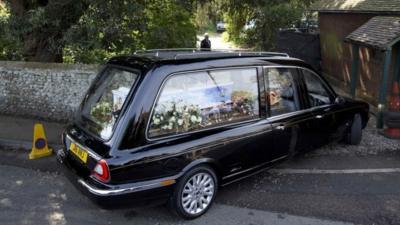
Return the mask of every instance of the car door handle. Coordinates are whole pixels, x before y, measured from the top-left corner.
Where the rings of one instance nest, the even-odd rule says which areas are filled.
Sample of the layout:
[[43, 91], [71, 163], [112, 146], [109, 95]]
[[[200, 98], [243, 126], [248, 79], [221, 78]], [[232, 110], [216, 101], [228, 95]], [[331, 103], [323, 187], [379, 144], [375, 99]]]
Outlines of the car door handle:
[[275, 128], [278, 130], [285, 130], [285, 126], [284, 125], [280, 125]]
[[318, 115], [314, 117], [317, 119], [321, 119], [325, 116], [322, 115]]

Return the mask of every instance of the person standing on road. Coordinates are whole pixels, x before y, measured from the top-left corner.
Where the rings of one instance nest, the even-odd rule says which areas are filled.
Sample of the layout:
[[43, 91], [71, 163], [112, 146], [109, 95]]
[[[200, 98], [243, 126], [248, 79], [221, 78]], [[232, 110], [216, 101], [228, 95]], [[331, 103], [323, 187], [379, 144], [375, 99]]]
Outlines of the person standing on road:
[[211, 50], [211, 40], [210, 42], [208, 33], [205, 33], [204, 38], [201, 42], [200, 48], [202, 49], [200, 50], [209, 51]]

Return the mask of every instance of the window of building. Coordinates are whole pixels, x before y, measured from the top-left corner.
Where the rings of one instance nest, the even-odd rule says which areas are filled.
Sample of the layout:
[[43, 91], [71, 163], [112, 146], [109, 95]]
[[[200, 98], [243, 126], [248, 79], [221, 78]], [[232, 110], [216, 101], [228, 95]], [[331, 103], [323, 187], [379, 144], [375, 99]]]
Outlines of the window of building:
[[299, 109], [296, 91], [293, 82], [293, 73], [296, 69], [286, 68], [266, 68], [265, 72], [266, 76], [265, 82], [266, 82], [268, 102], [269, 102], [270, 114], [271, 116], [275, 116], [284, 114], [296, 111]]
[[256, 68], [248, 68], [244, 69], [239, 69], [198, 72], [171, 76], [166, 82], [157, 101], [152, 113], [149, 130], [149, 137], [157, 137], [176, 134], [204, 129], [247, 120], [255, 119], [259, 117], [259, 102], [257, 72]]
[[331, 104], [333, 100], [331, 95], [327, 88], [323, 84], [321, 79], [315, 74], [310, 71], [306, 70], [303, 70], [303, 73], [304, 81], [306, 85], [310, 107], [316, 107]]

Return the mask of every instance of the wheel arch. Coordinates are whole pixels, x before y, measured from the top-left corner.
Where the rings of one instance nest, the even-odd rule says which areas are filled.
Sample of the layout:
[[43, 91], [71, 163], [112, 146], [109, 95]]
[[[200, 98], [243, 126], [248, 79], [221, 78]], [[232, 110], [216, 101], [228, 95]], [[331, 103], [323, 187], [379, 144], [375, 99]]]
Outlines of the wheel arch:
[[203, 159], [198, 159], [194, 161], [189, 164], [182, 170], [182, 174], [184, 174], [191, 170], [192, 169], [199, 166], [206, 166], [210, 167], [214, 171], [216, 175], [218, 180], [218, 184], [221, 184], [223, 173], [222, 165], [217, 161], [215, 159], [209, 158], [201, 158]]

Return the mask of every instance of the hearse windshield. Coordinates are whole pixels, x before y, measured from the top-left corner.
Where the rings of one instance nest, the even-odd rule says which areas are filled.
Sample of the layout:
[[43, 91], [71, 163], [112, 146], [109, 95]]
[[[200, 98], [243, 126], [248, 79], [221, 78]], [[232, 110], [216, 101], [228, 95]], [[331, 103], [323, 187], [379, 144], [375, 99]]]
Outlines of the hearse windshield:
[[133, 85], [138, 78], [138, 74], [133, 72], [114, 67], [107, 67], [98, 78], [94, 82], [82, 105], [82, 110], [81, 115], [86, 127], [93, 133], [99, 137], [105, 140], [109, 139], [112, 135], [115, 123], [119, 116], [124, 104]]

